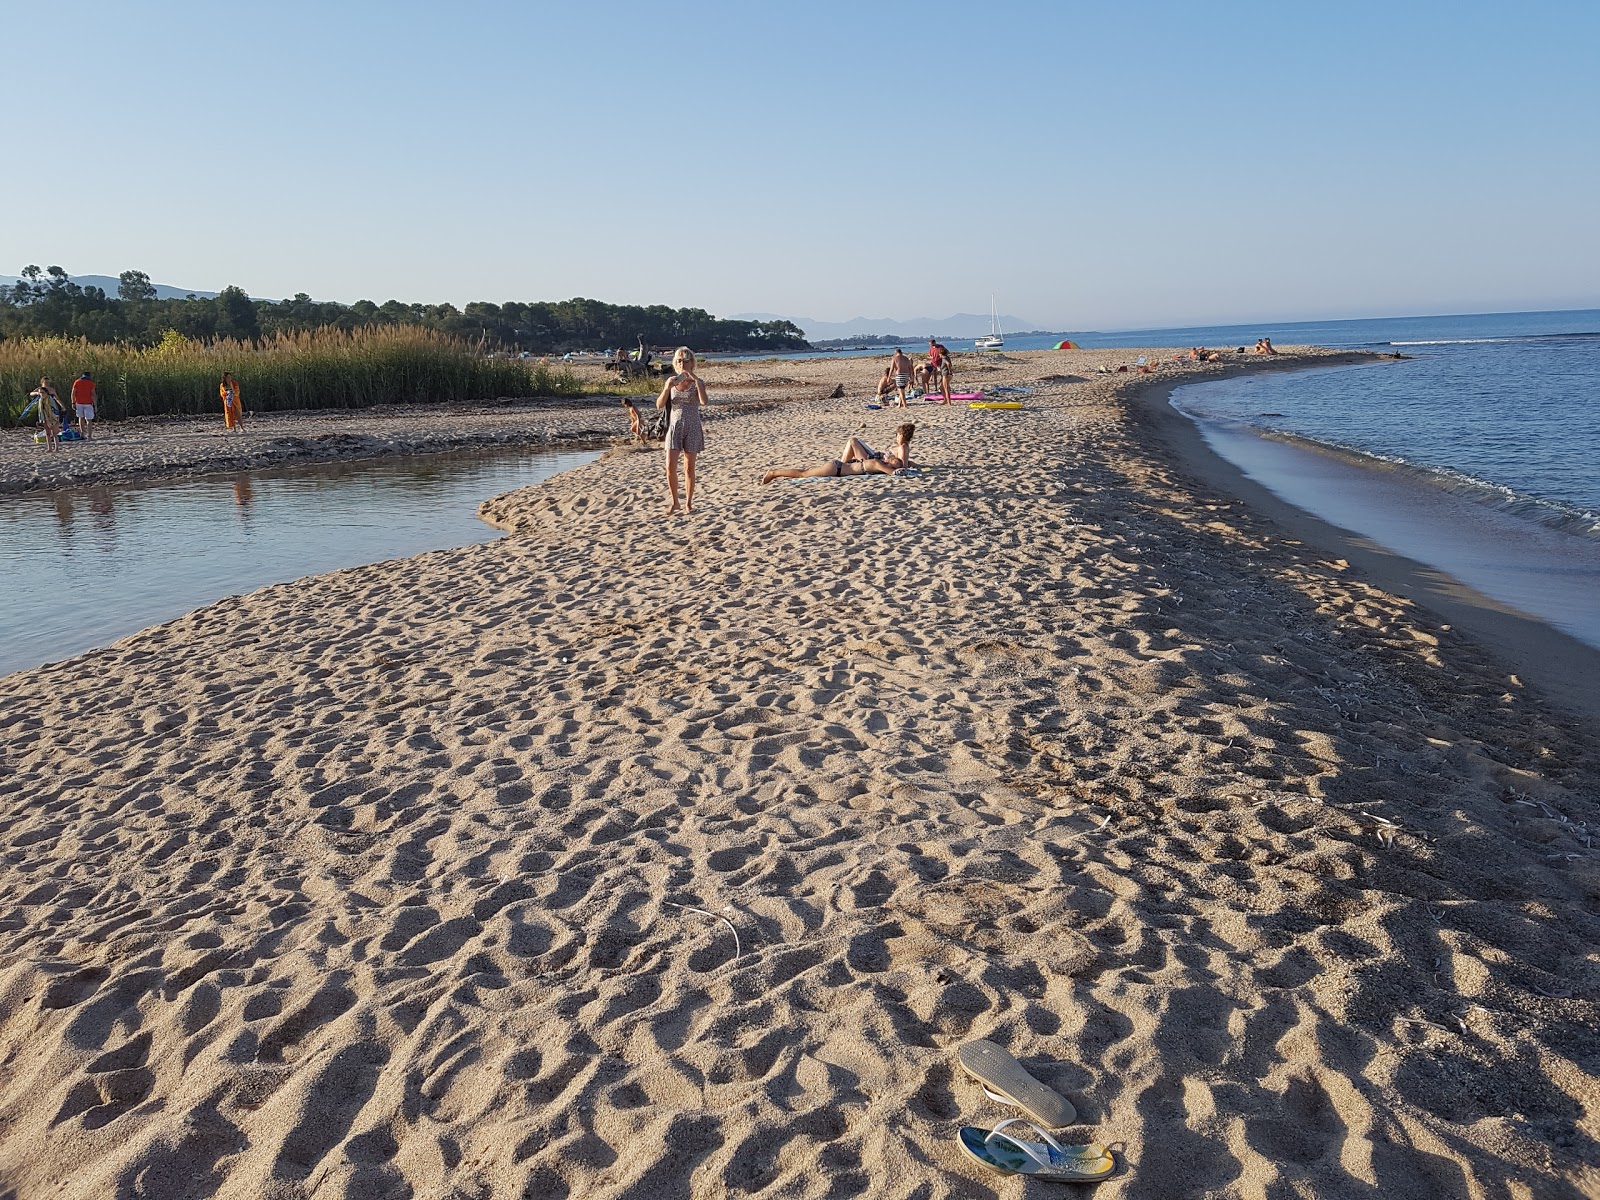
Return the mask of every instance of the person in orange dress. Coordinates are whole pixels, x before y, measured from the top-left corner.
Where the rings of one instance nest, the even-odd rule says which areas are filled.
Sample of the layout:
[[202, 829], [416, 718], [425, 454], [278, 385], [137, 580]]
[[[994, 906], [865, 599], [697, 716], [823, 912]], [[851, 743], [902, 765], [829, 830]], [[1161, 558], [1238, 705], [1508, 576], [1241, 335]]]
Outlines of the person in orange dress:
[[230, 431], [238, 430], [242, 432], [243, 424], [242, 407], [238, 381], [230, 373], [224, 372], [219, 388], [219, 393], [222, 401], [225, 424], [225, 430]]

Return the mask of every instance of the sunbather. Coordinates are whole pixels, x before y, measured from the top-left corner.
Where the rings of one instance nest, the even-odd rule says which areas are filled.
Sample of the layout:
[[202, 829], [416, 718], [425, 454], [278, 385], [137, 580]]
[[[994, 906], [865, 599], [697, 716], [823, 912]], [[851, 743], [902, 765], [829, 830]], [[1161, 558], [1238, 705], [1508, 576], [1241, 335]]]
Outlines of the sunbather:
[[916, 426], [908, 421], [897, 427], [895, 449], [886, 451], [875, 451], [860, 437], [852, 436], [845, 445], [839, 457], [840, 462], [875, 461], [896, 469], [904, 469], [914, 466], [909, 454], [909, 445]]
[[808, 468], [786, 468], [769, 470], [762, 476], [761, 483], [766, 485], [776, 479], [826, 478], [859, 476], [870, 474], [894, 474], [902, 468], [888, 466], [883, 462], [873, 459], [845, 461], [837, 459]]

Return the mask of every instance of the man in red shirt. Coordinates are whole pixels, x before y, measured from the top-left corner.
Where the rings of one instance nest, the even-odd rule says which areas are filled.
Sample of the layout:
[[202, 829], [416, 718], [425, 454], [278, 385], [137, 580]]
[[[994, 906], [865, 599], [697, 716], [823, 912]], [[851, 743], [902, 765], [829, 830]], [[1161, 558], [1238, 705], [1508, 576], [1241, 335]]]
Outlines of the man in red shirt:
[[96, 387], [89, 372], [83, 372], [73, 383], [71, 389], [71, 397], [80, 435], [83, 440], [90, 440], [90, 427], [95, 417]]

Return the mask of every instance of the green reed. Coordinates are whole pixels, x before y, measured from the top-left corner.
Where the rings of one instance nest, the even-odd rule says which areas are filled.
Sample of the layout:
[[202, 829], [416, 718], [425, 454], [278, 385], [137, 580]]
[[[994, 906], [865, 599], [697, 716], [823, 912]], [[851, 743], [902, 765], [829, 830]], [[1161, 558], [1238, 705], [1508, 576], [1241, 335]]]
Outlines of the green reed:
[[417, 326], [391, 326], [344, 331], [328, 328], [249, 342], [222, 340], [202, 344], [169, 332], [161, 344], [143, 349], [60, 339], [23, 339], [0, 342], [0, 426], [13, 426], [40, 376], [48, 376], [65, 403], [73, 379], [86, 370], [96, 379], [99, 417], [114, 420], [149, 414], [220, 414], [218, 387], [223, 371], [237, 377], [244, 409], [256, 412], [357, 407], [424, 402], [465, 402], [504, 397], [576, 395], [586, 390], [572, 373], [532, 360], [487, 356], [462, 340]]

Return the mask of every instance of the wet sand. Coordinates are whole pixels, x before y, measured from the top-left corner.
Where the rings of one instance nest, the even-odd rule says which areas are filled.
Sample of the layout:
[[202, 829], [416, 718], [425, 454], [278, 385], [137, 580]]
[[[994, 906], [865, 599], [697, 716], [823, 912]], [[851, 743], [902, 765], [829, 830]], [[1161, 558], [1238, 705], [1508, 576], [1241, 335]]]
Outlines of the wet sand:
[[353, 410], [314, 410], [249, 415], [242, 433], [224, 433], [219, 417], [151, 417], [95, 424], [91, 441], [66, 443], [61, 453], [45, 453], [28, 428], [0, 430], [0, 494], [139, 480], [170, 479], [322, 462], [344, 462], [461, 450], [530, 447], [584, 447], [608, 444], [626, 424], [617, 398], [595, 396], [573, 399], [531, 399], [463, 405], [402, 405]]
[[1100, 1196], [1580, 1197], [1600, 1190], [1595, 973], [1600, 747], [1591, 724], [1516, 677], [1499, 653], [1194, 469], [1159, 399], [1092, 371], [1137, 351], [1011, 354], [964, 366], [958, 381], [1033, 385], [1022, 413], [916, 407], [918, 475], [758, 485], [763, 468], [827, 459], [852, 431], [882, 443], [901, 414], [861, 409], [859, 363], [711, 366], [712, 393], [783, 399], [759, 412], [710, 414], [697, 514], [661, 521], [660, 454], [618, 447], [598, 462], [484, 506], [510, 538], [268, 588], [6, 682], [0, 818], [0, 1195], [37, 1196], [1041, 1197], [1071, 1191], [983, 1174], [956, 1149], [955, 1128], [1012, 1116], [955, 1069], [955, 1047], [980, 1036], [1002, 1043], [1079, 1107], [1071, 1139], [1116, 1142], [1121, 1165]]

